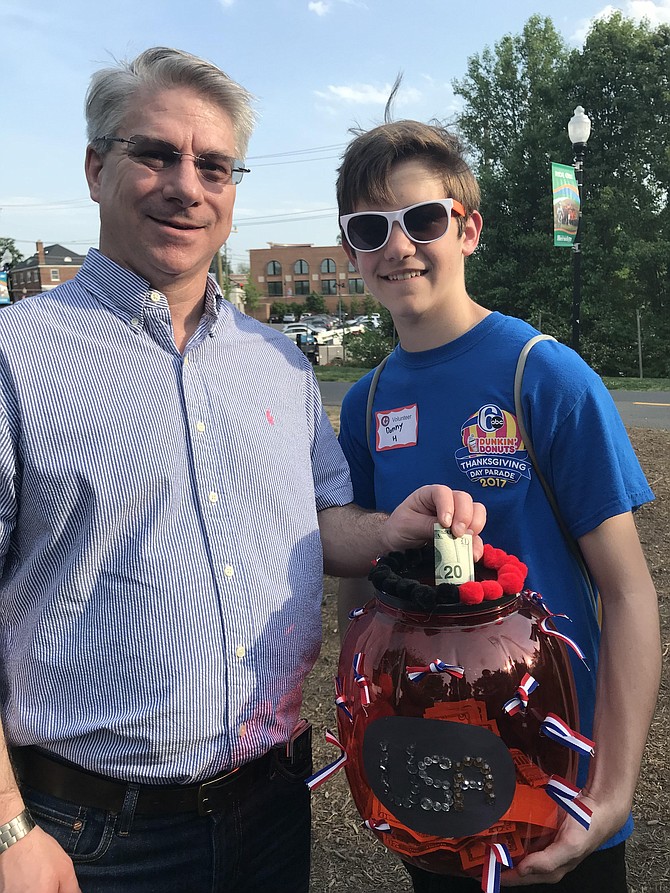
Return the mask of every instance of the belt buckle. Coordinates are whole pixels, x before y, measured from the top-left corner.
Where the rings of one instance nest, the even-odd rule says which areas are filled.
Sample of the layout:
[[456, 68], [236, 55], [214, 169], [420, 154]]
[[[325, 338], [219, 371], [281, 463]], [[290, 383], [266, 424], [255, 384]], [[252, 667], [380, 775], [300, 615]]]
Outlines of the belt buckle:
[[217, 802], [216, 793], [220, 790], [224, 789], [234, 781], [239, 772], [239, 767], [228, 772], [202, 783], [199, 787], [197, 792], [198, 806], [198, 814], [202, 816], [212, 814], [217, 808]]

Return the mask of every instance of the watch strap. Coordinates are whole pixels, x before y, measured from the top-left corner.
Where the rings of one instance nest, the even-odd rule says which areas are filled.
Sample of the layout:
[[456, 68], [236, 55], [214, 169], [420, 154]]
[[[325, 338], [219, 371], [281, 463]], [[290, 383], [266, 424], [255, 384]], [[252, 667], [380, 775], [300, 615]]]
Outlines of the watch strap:
[[0, 825], [0, 853], [4, 852], [28, 834], [35, 826], [35, 822], [27, 809], [24, 809], [19, 815], [4, 824]]

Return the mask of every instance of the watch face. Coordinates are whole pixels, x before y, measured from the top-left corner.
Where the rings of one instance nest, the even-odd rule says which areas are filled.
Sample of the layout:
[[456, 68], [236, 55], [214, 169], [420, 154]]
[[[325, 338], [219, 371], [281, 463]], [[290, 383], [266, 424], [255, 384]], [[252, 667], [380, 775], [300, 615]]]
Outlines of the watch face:
[[363, 762], [369, 785], [378, 799], [405, 826], [417, 832], [447, 838], [459, 838], [477, 834], [491, 827], [508, 809], [514, 797], [516, 782], [515, 764], [507, 747], [497, 735], [477, 725], [421, 718], [389, 716], [374, 721], [366, 728], [363, 743]]

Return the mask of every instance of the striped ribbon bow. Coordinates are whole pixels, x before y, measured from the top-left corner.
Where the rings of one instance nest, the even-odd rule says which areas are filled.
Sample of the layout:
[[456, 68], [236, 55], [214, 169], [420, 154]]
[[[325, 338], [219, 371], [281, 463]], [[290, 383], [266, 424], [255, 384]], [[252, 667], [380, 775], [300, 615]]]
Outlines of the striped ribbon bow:
[[588, 830], [591, 824], [592, 812], [579, 798], [581, 791], [564, 779], [556, 775], [552, 775], [547, 783], [545, 787], [547, 794], [561, 807], [579, 822], [584, 828]]
[[354, 678], [360, 689], [361, 697], [361, 703], [363, 707], [369, 706], [370, 702], [370, 697], [368, 681], [364, 674], [363, 664], [364, 662], [364, 653], [360, 652], [354, 655], [353, 662]]
[[[582, 661], [587, 669], [590, 669], [586, 661], [584, 652], [581, 649], [572, 639], [554, 629], [548, 627], [547, 625], [551, 619], [551, 617], [546, 617], [541, 620], [539, 625], [541, 630], [546, 634], [550, 636], [555, 637], [564, 642], [571, 648]], [[557, 616], [566, 616], [564, 615], [552, 615], [552, 617]]]
[[525, 712], [528, 705], [529, 695], [538, 687], [538, 683], [532, 675], [526, 673], [522, 678], [515, 695], [504, 704], [503, 708], [509, 715], [513, 716], [520, 712]]
[[504, 844], [497, 843], [488, 846], [488, 852], [484, 862], [481, 888], [484, 893], [499, 893], [500, 887], [500, 878], [502, 866], [509, 868], [513, 867], [512, 859], [508, 849]]
[[305, 781], [310, 791], [314, 790], [335, 774], [341, 768], [345, 765], [348, 759], [345, 749], [334, 734], [328, 729], [325, 734], [326, 741], [338, 747], [342, 752], [341, 756], [337, 759], [309, 777]]
[[427, 666], [410, 666], [406, 667], [406, 672], [410, 681], [416, 682], [423, 678], [429, 674], [434, 674], [447, 673], [455, 678], [461, 679], [464, 675], [464, 667], [457, 665], [451, 665], [437, 658]]
[[370, 830], [378, 832], [391, 832], [391, 827], [386, 821], [380, 820], [369, 819], [364, 821], [364, 826]]
[[344, 692], [343, 681], [339, 676], [335, 678], [336, 698], [335, 703], [338, 708], [342, 710], [349, 719], [349, 720], [353, 721], [353, 716], [347, 705], [347, 701]]
[[540, 728], [540, 732], [551, 739], [581, 754], [590, 756], [594, 756], [594, 742], [568, 727], [566, 723], [559, 717], [552, 713], [548, 713]]

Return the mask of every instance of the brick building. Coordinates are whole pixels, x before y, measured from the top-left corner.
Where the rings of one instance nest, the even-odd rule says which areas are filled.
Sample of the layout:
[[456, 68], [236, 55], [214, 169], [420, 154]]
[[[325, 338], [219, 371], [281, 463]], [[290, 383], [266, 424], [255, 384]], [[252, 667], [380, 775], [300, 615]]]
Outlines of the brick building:
[[311, 292], [322, 296], [330, 312], [337, 312], [339, 300], [362, 296], [366, 293], [363, 281], [350, 263], [343, 248], [339, 245], [327, 246], [315, 246], [309, 243], [293, 244], [270, 243], [267, 249], [250, 249], [250, 281], [258, 290], [269, 306], [272, 302], [303, 303]]
[[9, 274], [9, 288], [12, 301], [52, 289], [58, 285], [73, 278], [83, 263], [84, 256], [76, 254], [60, 244], [56, 244], [45, 247], [41, 241], [36, 241], [36, 254], [12, 265]]

